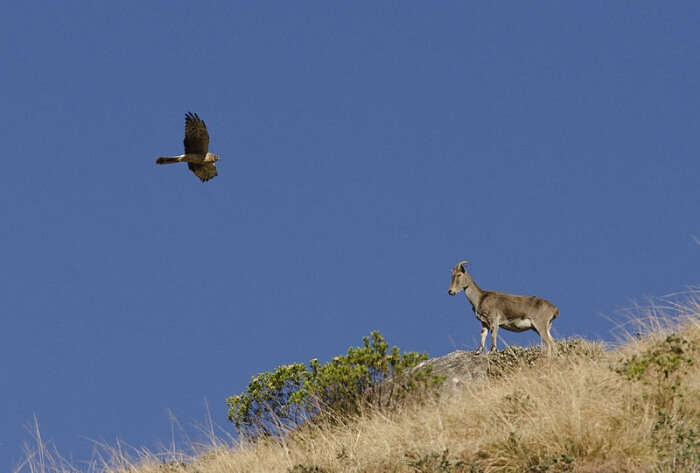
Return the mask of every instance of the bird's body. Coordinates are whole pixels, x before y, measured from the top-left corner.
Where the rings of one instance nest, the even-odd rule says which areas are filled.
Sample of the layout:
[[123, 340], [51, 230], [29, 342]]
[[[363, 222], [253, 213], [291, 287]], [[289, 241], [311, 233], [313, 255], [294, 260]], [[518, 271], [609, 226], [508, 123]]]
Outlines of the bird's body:
[[184, 154], [178, 156], [164, 157], [157, 158], [156, 164], [168, 164], [182, 162], [187, 162], [190, 170], [203, 182], [207, 181], [218, 175], [216, 168], [214, 163], [220, 159], [216, 154], [208, 152], [209, 136], [204, 122], [197, 115], [190, 112], [186, 114], [185, 125], [185, 136], [183, 141], [185, 150]]

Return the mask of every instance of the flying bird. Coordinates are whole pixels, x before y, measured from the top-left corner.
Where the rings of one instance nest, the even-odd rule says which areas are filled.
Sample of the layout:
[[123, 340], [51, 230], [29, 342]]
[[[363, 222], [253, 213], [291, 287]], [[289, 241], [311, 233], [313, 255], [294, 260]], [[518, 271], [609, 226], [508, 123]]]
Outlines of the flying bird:
[[168, 164], [182, 162], [187, 162], [190, 170], [203, 182], [207, 181], [218, 175], [216, 168], [214, 163], [219, 160], [218, 155], [208, 152], [209, 136], [205, 123], [199, 117], [196, 113], [188, 112], [185, 117], [185, 135], [183, 140], [185, 153], [183, 155], [168, 157], [157, 157], [156, 164]]

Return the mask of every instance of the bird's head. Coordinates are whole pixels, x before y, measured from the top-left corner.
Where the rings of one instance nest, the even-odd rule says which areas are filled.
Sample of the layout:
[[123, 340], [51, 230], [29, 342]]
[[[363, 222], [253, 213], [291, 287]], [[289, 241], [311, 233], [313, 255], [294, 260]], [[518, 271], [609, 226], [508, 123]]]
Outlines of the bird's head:
[[213, 153], [207, 153], [206, 160], [206, 161], [215, 162], [219, 161], [219, 156]]

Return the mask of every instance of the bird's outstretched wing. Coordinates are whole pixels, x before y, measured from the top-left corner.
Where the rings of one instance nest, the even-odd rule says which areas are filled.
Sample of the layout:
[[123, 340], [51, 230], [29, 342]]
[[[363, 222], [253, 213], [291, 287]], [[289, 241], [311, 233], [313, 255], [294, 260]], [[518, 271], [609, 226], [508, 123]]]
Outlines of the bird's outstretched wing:
[[185, 154], [195, 154], [206, 155], [208, 151], [209, 139], [209, 135], [207, 131], [205, 123], [200, 119], [196, 113], [187, 112], [185, 122], [185, 129], [184, 146]]
[[200, 164], [192, 163], [188, 163], [189, 169], [203, 182], [207, 181], [218, 175], [215, 165], [212, 163], [206, 163]]

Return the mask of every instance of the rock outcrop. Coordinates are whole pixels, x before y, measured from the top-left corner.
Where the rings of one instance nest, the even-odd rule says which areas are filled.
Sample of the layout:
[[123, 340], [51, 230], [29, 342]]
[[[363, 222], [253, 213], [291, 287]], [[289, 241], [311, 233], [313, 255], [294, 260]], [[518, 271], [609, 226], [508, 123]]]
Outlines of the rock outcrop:
[[488, 355], [476, 355], [470, 351], [457, 350], [442, 356], [429, 359], [417, 365], [414, 369], [420, 369], [421, 367], [430, 366], [434, 374], [444, 375], [445, 379], [442, 389], [444, 395], [450, 396], [463, 391], [465, 386], [478, 382], [486, 378], [489, 364]]

